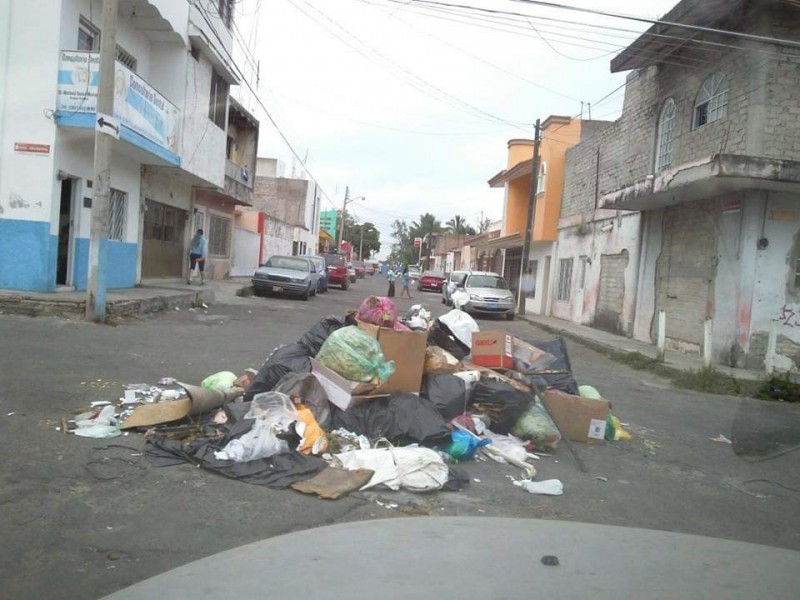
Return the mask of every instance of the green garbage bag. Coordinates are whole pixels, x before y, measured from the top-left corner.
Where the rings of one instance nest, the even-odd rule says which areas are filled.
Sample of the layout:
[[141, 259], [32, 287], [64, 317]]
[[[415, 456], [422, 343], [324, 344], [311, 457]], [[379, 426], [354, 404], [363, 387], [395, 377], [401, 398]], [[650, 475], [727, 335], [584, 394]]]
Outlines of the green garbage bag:
[[357, 382], [372, 382], [376, 380], [378, 384], [383, 384], [395, 371], [395, 361], [386, 361], [378, 341], [354, 325], [335, 330], [326, 340], [316, 357], [317, 360], [346, 379]]
[[554, 451], [561, 438], [559, 431], [546, 410], [539, 402], [533, 402], [512, 427], [511, 432], [514, 436], [532, 443], [536, 450], [543, 451]]
[[236, 382], [237, 377], [235, 373], [228, 371], [222, 371], [206, 377], [202, 382], [201, 387], [208, 389], [213, 389], [224, 390], [233, 387], [235, 380]]

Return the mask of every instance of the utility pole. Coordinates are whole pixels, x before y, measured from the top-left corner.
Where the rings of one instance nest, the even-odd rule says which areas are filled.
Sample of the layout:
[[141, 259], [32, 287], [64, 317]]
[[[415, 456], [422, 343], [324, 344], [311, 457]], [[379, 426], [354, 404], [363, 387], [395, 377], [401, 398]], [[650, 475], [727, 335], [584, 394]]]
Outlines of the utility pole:
[[540, 120], [537, 119], [535, 125], [534, 151], [532, 163], [532, 169], [529, 199], [528, 210], [522, 256], [522, 260], [520, 282], [518, 293], [518, 314], [524, 315], [526, 311], [525, 305], [526, 301], [525, 291], [522, 284], [525, 277], [529, 261], [531, 240], [535, 216], [537, 188], [538, 184], [540, 140]]
[[359, 256], [359, 260], [363, 262], [363, 243], [364, 225], [362, 222], [360, 225], [360, 235]]
[[341, 244], [344, 240], [344, 228], [346, 217], [346, 208], [348, 203], [349, 197], [349, 186], [346, 186], [345, 195], [343, 204], [342, 215], [339, 232], [339, 240], [337, 249], [341, 248]]
[[[111, 171], [110, 167], [113, 137], [96, 129], [94, 152], [93, 199], [92, 203], [86, 307], [86, 320], [103, 321], [106, 313], [106, 271], [105, 258], [109, 227], [109, 209], [111, 193], [110, 180]], [[103, 115], [113, 115], [116, 46], [115, 39], [118, 4], [117, 0], [104, 0], [103, 5], [100, 47], [99, 78], [96, 108], [96, 117]]]

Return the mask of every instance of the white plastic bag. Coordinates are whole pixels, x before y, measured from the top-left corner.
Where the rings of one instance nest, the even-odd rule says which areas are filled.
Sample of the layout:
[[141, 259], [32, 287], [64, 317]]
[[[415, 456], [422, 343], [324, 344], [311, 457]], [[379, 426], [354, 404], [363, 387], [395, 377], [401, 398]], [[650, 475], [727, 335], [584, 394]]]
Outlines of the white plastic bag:
[[360, 489], [364, 490], [382, 484], [395, 491], [401, 488], [414, 492], [431, 491], [441, 489], [448, 479], [449, 471], [441, 456], [435, 451], [429, 448], [413, 446], [396, 448], [390, 446], [368, 450], [359, 450], [335, 455], [342, 468], [350, 470], [363, 468], [373, 470], [374, 474], [368, 483]]
[[250, 409], [244, 418], [255, 419], [252, 429], [241, 437], [231, 441], [220, 451], [215, 452], [215, 457], [220, 460], [232, 460], [238, 462], [246, 462], [262, 458], [267, 458], [290, 450], [287, 442], [278, 438], [276, 434], [285, 430], [298, 419], [298, 413], [291, 400], [287, 395], [277, 392], [265, 392], [254, 397]]
[[[386, 448], [380, 449], [356, 450], [334, 455], [340, 465], [347, 470], [368, 469], [374, 472], [372, 478], [360, 489], [365, 490], [381, 484], [385, 484], [395, 491], [399, 489], [398, 476], [398, 470], [393, 458]], [[390, 486], [389, 482], [393, 482]]]
[[527, 480], [513, 481], [514, 485], [522, 488], [532, 494], [550, 495], [559, 496], [563, 494], [563, 483], [557, 479], [549, 479], [551, 480], [537, 481]]
[[457, 309], [461, 309], [468, 303], [470, 298], [468, 293], [462, 290], [457, 290], [451, 293], [451, 297], [453, 304]]
[[476, 321], [470, 315], [463, 311], [458, 309], [454, 309], [443, 315], [438, 320], [445, 324], [456, 338], [463, 344], [471, 349], [472, 343], [472, 333], [479, 331], [479, 327]]

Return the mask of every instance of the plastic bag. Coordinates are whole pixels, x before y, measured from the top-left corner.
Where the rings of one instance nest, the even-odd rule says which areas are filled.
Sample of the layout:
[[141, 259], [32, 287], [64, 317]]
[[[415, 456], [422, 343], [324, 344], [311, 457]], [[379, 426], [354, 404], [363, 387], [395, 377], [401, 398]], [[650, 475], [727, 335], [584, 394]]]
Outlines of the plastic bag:
[[357, 327], [349, 326], [333, 332], [324, 343], [316, 358], [326, 366], [350, 381], [383, 383], [394, 373], [395, 367], [394, 361], [386, 361], [378, 341]]
[[461, 343], [471, 349], [472, 343], [472, 333], [479, 331], [479, 327], [476, 321], [470, 315], [463, 311], [458, 309], [454, 309], [439, 317], [439, 321], [445, 324]]
[[251, 401], [256, 394], [272, 391], [286, 373], [309, 373], [311, 369], [310, 357], [307, 347], [298, 342], [280, 347], [273, 351], [259, 370], [254, 381], [245, 393], [244, 400]]
[[553, 340], [543, 341], [531, 339], [522, 340], [554, 356], [555, 360], [548, 366], [548, 370], [554, 372], [540, 374], [530, 377], [530, 383], [542, 391], [547, 388], [556, 389], [572, 395], [578, 395], [578, 385], [572, 374], [572, 370], [565, 342], [561, 337]]
[[491, 431], [502, 434], [508, 434], [521, 415], [526, 411], [532, 400], [532, 396], [528, 393], [522, 392], [505, 382], [483, 380], [474, 386], [470, 396], [469, 405], [477, 408], [482, 412], [487, 414], [491, 420]]
[[335, 455], [336, 459], [342, 467], [349, 470], [360, 469], [369, 469], [375, 472], [367, 484], [360, 489], [363, 490], [383, 484], [395, 491], [402, 488], [415, 492], [431, 491], [441, 489], [448, 480], [449, 469], [437, 452], [429, 448], [413, 447], [395, 448], [391, 447], [354, 451]]
[[318, 322], [313, 326], [300, 338], [299, 343], [305, 347], [308, 351], [308, 356], [316, 356], [327, 338], [335, 331], [345, 326], [345, 322], [343, 318], [335, 316], [328, 316]]
[[468, 460], [473, 458], [478, 449], [493, 442], [487, 438], [480, 439], [460, 429], [454, 429], [451, 433], [452, 441], [445, 451], [449, 456], [455, 460]]
[[428, 345], [442, 348], [457, 360], [462, 360], [469, 354], [471, 350], [470, 346], [462, 343], [454, 333], [450, 331], [449, 327], [439, 319], [436, 319], [429, 330], [428, 339]]
[[461, 369], [461, 362], [444, 349], [437, 346], [428, 346], [426, 349], [426, 354], [424, 366], [424, 370], [425, 374], [451, 373]]
[[468, 399], [468, 387], [464, 380], [452, 374], [427, 375], [423, 386], [422, 395], [430, 400], [444, 419], [448, 421], [465, 412]]
[[297, 405], [298, 419], [295, 428], [297, 433], [302, 439], [296, 451], [306, 454], [320, 455], [327, 450], [328, 444], [325, 433], [316, 420], [311, 410], [303, 404]]
[[512, 427], [511, 433], [521, 439], [532, 442], [536, 450], [549, 451], [554, 451], [558, 443], [561, 439], [561, 435], [544, 407], [539, 402], [533, 402]]
[[434, 446], [449, 442], [450, 433], [445, 420], [439, 413], [432, 401], [427, 398], [410, 394], [397, 393], [385, 398], [376, 398], [364, 403], [350, 406], [347, 411], [334, 410], [332, 427], [345, 429], [356, 434], [364, 435], [373, 441], [385, 437], [391, 442], [400, 445], [416, 443], [429, 446]]
[[237, 377], [235, 373], [228, 371], [221, 371], [205, 378], [201, 383], [202, 388], [211, 389], [225, 390], [233, 387], [237, 379]]
[[368, 296], [361, 304], [357, 314], [357, 319], [361, 321], [382, 327], [393, 327], [397, 319], [397, 310], [392, 300], [386, 297]]
[[588, 385], [578, 385], [578, 391], [579, 395], [583, 398], [592, 399], [602, 399], [602, 397], [598, 390], [592, 386]]
[[456, 308], [460, 309], [468, 303], [470, 299], [469, 294], [463, 290], [457, 290], [451, 293], [451, 297], [452, 303]]
[[300, 402], [309, 408], [318, 424], [324, 429], [329, 429], [331, 422], [331, 410], [328, 396], [318, 379], [313, 374], [289, 373], [282, 378], [274, 390], [286, 394], [294, 401]]
[[256, 395], [251, 403], [249, 411], [244, 415], [244, 419], [255, 419], [252, 429], [239, 438], [231, 440], [222, 450], [214, 453], [215, 458], [219, 460], [231, 460], [237, 462], [246, 462], [269, 457], [289, 451], [289, 445], [287, 441], [279, 438], [278, 434], [287, 430], [298, 418], [298, 414], [290, 398], [284, 394], [276, 392], [268, 392]]

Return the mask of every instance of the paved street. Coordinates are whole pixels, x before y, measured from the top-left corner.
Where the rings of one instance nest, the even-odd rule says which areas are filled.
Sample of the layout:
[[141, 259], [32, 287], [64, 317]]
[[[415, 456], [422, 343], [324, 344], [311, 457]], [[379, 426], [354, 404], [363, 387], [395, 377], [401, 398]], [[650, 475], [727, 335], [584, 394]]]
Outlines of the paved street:
[[[565, 446], [537, 463], [540, 479], [560, 478], [566, 487], [563, 497], [532, 496], [513, 486], [506, 476], [518, 477], [518, 470], [494, 463], [467, 463], [473, 482], [466, 491], [419, 495], [385, 492], [358, 494], [336, 501], [322, 501], [291, 491], [276, 491], [240, 483], [186, 465], [155, 470], [137, 455], [144, 438], [133, 434], [107, 441], [66, 436], [56, 431], [62, 416], [91, 401], [117, 399], [124, 383], [153, 382], [166, 375], [193, 383], [218, 370], [258, 367], [276, 345], [296, 340], [316, 319], [357, 307], [364, 295], [384, 292], [385, 279], [379, 276], [360, 281], [346, 292], [334, 289], [307, 302], [273, 298], [240, 298], [224, 292], [208, 310], [178, 311], [146, 319], [129, 320], [113, 327], [59, 319], [0, 316], [0, 371], [2, 378], [0, 425], [2, 464], [0, 500], [5, 512], [0, 522], [2, 597], [92, 599], [201, 557], [283, 533], [345, 521], [424, 515], [524, 517], [588, 522], [684, 532], [800, 550], [800, 451], [762, 462], [747, 462], [735, 457], [730, 445], [709, 440], [720, 434], [730, 437], [736, 415], [780, 411], [785, 420], [799, 417], [795, 406], [674, 390], [656, 376], [631, 369], [576, 344], [568, 345], [577, 381], [594, 385], [613, 403], [613, 412], [628, 426], [634, 441], [594, 446], [577, 445], [590, 471], [581, 474]], [[510, 329], [522, 337], [547, 337], [524, 322], [481, 321], [482, 327]], [[438, 295], [415, 293], [413, 300], [397, 300], [401, 310], [420, 300], [433, 311], [442, 311]], [[382, 508], [374, 501], [383, 497], [399, 504], [397, 509]]]

